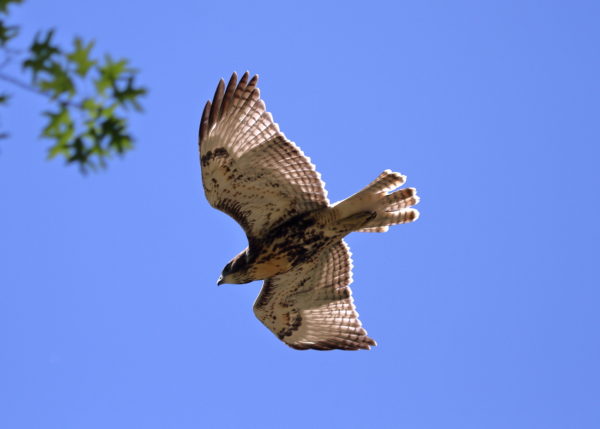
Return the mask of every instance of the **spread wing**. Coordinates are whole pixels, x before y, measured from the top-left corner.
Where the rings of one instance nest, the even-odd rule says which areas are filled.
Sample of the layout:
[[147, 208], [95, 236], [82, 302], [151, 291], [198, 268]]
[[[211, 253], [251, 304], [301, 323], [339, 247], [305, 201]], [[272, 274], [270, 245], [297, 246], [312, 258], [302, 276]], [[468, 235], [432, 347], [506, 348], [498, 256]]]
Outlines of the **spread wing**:
[[259, 76], [255, 76], [250, 80], [247, 71], [237, 84], [237, 74], [233, 74], [226, 88], [222, 79], [219, 83], [213, 101], [206, 104], [201, 121], [199, 135], [199, 144], [203, 183], [206, 196], [211, 205], [233, 217], [244, 229], [249, 238], [261, 236], [272, 227], [297, 214], [330, 205], [323, 184], [312, 163], [295, 144], [287, 139], [266, 109], [256, 85]]
[[312, 262], [304, 263], [285, 273], [266, 280], [254, 305], [254, 311], [259, 320], [288, 345], [296, 349], [310, 349], [325, 350], [340, 349], [349, 350], [368, 349], [377, 344], [367, 334], [358, 318], [349, 286], [352, 281], [352, 263], [350, 251], [346, 243], [342, 240], [323, 251], [321, 257]]

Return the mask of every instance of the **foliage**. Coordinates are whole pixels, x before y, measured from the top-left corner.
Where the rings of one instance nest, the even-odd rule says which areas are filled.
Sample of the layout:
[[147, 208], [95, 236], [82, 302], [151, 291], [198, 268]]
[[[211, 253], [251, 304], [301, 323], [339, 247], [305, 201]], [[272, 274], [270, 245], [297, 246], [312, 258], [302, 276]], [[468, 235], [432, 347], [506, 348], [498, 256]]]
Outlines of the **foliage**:
[[[0, 45], [1, 47], [5, 46], [7, 42], [18, 35], [18, 27], [14, 26], [7, 26], [2, 19], [0, 21]], [[10, 3], [21, 3], [23, 0], [0, 0], [0, 14], [6, 14], [8, 7]]]
[[[107, 159], [113, 154], [122, 154], [133, 147], [133, 139], [128, 130], [126, 111], [142, 111], [139, 99], [147, 90], [136, 83], [137, 71], [129, 66], [126, 59], [114, 60], [109, 54], [101, 58], [92, 55], [94, 41], [86, 42], [78, 37], [74, 39], [70, 49], [65, 49], [54, 42], [54, 30], [37, 33], [22, 63], [22, 71], [30, 76], [29, 82], [25, 83], [0, 72], [0, 78], [26, 89], [42, 94], [49, 98], [53, 108], [42, 113], [48, 120], [42, 131], [42, 136], [53, 141], [48, 154], [49, 158], [64, 157], [68, 163], [77, 164], [84, 172], [91, 168], [104, 167]], [[7, 25], [0, 19], [0, 46], [9, 58], [14, 51], [6, 50], [6, 44], [18, 34], [18, 27]], [[9, 3], [18, 3], [23, 0], [0, 0], [0, 18], [7, 13]], [[6, 103], [8, 94], [0, 94], [0, 103]]]

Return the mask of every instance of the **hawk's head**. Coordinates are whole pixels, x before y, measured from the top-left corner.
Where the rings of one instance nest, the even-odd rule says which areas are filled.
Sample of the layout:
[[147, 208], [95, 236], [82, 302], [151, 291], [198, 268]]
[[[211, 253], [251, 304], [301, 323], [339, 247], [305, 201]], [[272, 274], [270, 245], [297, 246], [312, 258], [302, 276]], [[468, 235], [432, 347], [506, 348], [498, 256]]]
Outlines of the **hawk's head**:
[[224, 268], [217, 282], [217, 285], [228, 283], [231, 284], [241, 284], [248, 283], [254, 280], [248, 271], [249, 266], [248, 261], [248, 255], [246, 250], [244, 250], [230, 261]]

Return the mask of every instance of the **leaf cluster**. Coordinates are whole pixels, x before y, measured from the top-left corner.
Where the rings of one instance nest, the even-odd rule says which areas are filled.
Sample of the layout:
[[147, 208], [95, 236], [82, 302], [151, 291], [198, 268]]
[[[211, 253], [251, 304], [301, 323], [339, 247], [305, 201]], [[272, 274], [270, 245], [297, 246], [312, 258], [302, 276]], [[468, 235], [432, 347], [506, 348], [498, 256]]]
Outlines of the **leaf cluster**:
[[[7, 15], [10, 4], [17, 4], [22, 2], [24, 0], [0, 0], [0, 49], [3, 51], [6, 58], [2, 63], [0, 67], [6, 65], [10, 51], [7, 46], [8, 42], [14, 38], [19, 34], [19, 26], [8, 25], [5, 20], [5, 15]], [[4, 105], [7, 104], [10, 97], [8, 93], [0, 93], [0, 105]], [[5, 132], [0, 132], [0, 139], [4, 139], [9, 135]]]
[[31, 84], [57, 102], [56, 109], [43, 112], [48, 121], [42, 132], [43, 136], [54, 140], [54, 145], [50, 148], [49, 157], [63, 156], [68, 163], [77, 163], [84, 171], [89, 168], [104, 167], [108, 157], [115, 153], [122, 154], [132, 148], [133, 138], [128, 132], [125, 111], [131, 109], [138, 111], [142, 110], [139, 100], [148, 91], [136, 83], [137, 71], [129, 66], [126, 58], [116, 61], [109, 55], [99, 58], [92, 55], [94, 44], [93, 40], [87, 43], [80, 38], [75, 38], [71, 50], [62, 50], [53, 40], [55, 31], [51, 30], [43, 34], [38, 33], [29, 50], [29, 56], [23, 62], [23, 68], [31, 72]]
[[[93, 55], [94, 40], [87, 42], [78, 37], [74, 38], [71, 48], [65, 48], [56, 43], [54, 29], [37, 33], [21, 63], [23, 72], [29, 75], [29, 84], [0, 73], [0, 78], [24, 88], [47, 96], [53, 106], [42, 114], [48, 119], [42, 131], [42, 136], [53, 141], [48, 154], [48, 158], [63, 157], [68, 164], [77, 164], [83, 172], [106, 166], [106, 160], [114, 154], [121, 155], [133, 147], [133, 138], [128, 129], [127, 112], [143, 110], [139, 99], [147, 93], [147, 89], [137, 83], [138, 71], [130, 67], [127, 59], [115, 60], [108, 54], [101, 57]], [[6, 49], [5, 44], [18, 34], [18, 27], [5, 25], [0, 19], [0, 48]], [[23, 0], [0, 0], [0, 18], [7, 13], [10, 3], [21, 3]], [[0, 94], [0, 104], [5, 103], [9, 95]]]
[[[4, 47], [7, 43], [9, 41], [18, 35], [19, 28], [16, 26], [10, 26], [5, 23], [4, 17], [0, 15], [0, 47]], [[7, 14], [9, 5], [12, 3], [15, 4], [22, 3], [23, 0], [0, 0], [0, 14]]]

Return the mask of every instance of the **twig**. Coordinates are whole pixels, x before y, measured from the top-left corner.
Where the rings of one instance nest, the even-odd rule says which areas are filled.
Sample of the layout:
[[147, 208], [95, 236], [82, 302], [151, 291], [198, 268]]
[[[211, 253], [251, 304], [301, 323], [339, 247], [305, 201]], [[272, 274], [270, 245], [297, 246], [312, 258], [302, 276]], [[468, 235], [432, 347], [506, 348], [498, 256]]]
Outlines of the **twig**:
[[21, 88], [29, 91], [32, 92], [44, 95], [48, 95], [36, 88], [17, 79], [13, 77], [0, 72], [0, 79], [11, 83]]
[[[3, 80], [21, 88], [22, 89], [53, 99], [51, 95], [35, 87], [17, 79], [4, 73], [0, 72], [0, 80]], [[72, 107], [74, 107], [78, 109], [83, 110], [84, 108], [81, 104], [77, 103], [67, 100], [59, 100], [60, 102]]]

